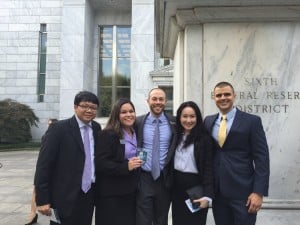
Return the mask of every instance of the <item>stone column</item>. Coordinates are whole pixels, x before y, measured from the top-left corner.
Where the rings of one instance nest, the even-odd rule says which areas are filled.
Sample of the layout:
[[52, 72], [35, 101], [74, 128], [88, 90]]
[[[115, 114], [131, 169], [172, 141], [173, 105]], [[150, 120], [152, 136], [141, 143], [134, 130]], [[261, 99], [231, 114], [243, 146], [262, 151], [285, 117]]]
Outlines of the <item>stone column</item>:
[[185, 87], [183, 93], [184, 97], [184, 101], [188, 100], [192, 100], [199, 104], [202, 109], [203, 98], [202, 100], [203, 92], [203, 69], [202, 42], [203, 44], [202, 35], [202, 25], [189, 25], [185, 27], [184, 38], [184, 82], [183, 86]]
[[174, 56], [174, 68], [173, 72], [174, 78], [174, 82], [173, 91], [174, 89], [173, 96], [173, 102], [174, 108], [173, 106], [174, 116], [179, 105], [183, 102], [184, 96], [184, 76], [181, 75], [184, 74], [184, 62], [183, 64], [184, 58], [184, 32], [179, 32], [175, 51]]
[[60, 119], [69, 117], [74, 114], [73, 109], [73, 102], [75, 94], [79, 91], [83, 89], [84, 65], [84, 42], [85, 20], [85, 1], [63, 1], [62, 23], [61, 42], [62, 50], [61, 54], [62, 58], [61, 67], [60, 99]]
[[131, 49], [131, 99], [135, 105], [136, 109], [137, 115], [147, 112], [149, 110], [146, 101], [147, 95], [149, 91], [153, 86], [151, 78], [149, 72], [154, 70], [154, 0], [132, 0], [132, 26]]

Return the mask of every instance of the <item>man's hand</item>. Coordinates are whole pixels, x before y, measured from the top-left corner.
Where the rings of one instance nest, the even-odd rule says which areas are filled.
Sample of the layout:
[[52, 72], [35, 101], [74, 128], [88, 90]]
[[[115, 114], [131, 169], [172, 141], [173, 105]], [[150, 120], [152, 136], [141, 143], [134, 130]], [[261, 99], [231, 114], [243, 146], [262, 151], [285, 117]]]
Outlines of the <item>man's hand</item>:
[[261, 208], [263, 200], [263, 196], [257, 193], [251, 193], [248, 198], [246, 205], [248, 208], [248, 212], [251, 213], [257, 213]]
[[50, 204], [45, 204], [47, 205], [37, 206], [37, 211], [44, 215], [49, 216], [51, 216]]

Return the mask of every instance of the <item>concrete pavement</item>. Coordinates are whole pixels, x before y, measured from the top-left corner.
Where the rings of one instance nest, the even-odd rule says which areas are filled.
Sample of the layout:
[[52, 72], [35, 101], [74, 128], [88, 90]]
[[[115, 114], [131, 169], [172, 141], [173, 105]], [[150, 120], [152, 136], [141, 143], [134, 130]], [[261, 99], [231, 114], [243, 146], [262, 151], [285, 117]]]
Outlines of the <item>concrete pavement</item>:
[[[39, 151], [18, 151], [14, 152], [0, 152], [0, 161], [2, 168], [0, 164], [0, 225], [21, 225], [26, 223], [28, 215], [30, 211], [30, 204], [33, 187], [33, 179], [38, 152]], [[258, 216], [257, 225], [300, 225], [300, 210], [278, 210], [262, 209]], [[49, 225], [49, 218], [45, 216], [39, 216], [38, 224], [43, 225]], [[208, 217], [207, 225], [214, 225], [214, 223], [210, 209]], [[169, 220], [169, 225], [172, 225], [171, 220]], [[113, 225], [112, 223], [107, 225]]]

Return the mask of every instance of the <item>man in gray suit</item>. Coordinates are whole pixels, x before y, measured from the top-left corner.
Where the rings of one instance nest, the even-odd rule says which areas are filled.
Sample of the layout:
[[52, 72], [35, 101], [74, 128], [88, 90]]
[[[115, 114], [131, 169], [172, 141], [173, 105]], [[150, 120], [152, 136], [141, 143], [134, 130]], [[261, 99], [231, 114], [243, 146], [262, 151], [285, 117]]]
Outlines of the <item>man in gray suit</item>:
[[[170, 205], [170, 191], [167, 186], [168, 186], [167, 181], [168, 175], [167, 173], [171, 159], [172, 154], [169, 150], [173, 135], [175, 131], [174, 126], [175, 122], [175, 118], [164, 113], [165, 106], [167, 101], [165, 92], [159, 88], [154, 88], [149, 93], [147, 101], [150, 109], [150, 112], [137, 118], [136, 125], [138, 140], [137, 146], [147, 152], [147, 159], [141, 170], [140, 181], [137, 196], [137, 213], [136, 211], [137, 218], [136, 225], [168, 225], [168, 213]], [[158, 155], [156, 161], [154, 154], [157, 149]], [[158, 136], [158, 141], [155, 141], [155, 136]], [[159, 167], [157, 172], [155, 172], [157, 167], [158, 167]], [[153, 165], [157, 163], [157, 166]]]
[[[254, 225], [256, 221], [256, 216], [262, 205], [263, 197], [268, 195], [270, 169], [269, 166], [269, 153], [266, 138], [260, 117], [243, 112], [234, 107], [235, 94], [233, 86], [227, 82], [219, 82], [214, 89], [214, 98], [216, 105], [219, 109], [219, 113], [206, 117], [204, 122], [206, 127], [215, 140], [215, 150], [214, 165], [216, 197], [213, 201], [213, 213], [216, 225]], [[220, 133], [225, 124], [225, 137]]]
[[[37, 163], [34, 183], [36, 192], [36, 196], [37, 210], [44, 215], [51, 215], [51, 209], [56, 210], [57, 216], [60, 220], [62, 225], [86, 225], [91, 224], [95, 204], [94, 189], [95, 176], [94, 169], [94, 149], [96, 142], [96, 137], [101, 128], [99, 124], [93, 121], [96, 115], [99, 105], [98, 97], [91, 92], [83, 91], [75, 95], [74, 106], [75, 115], [71, 118], [59, 121], [50, 126], [43, 138], [40, 152]], [[51, 220], [50, 224], [58, 224]]]

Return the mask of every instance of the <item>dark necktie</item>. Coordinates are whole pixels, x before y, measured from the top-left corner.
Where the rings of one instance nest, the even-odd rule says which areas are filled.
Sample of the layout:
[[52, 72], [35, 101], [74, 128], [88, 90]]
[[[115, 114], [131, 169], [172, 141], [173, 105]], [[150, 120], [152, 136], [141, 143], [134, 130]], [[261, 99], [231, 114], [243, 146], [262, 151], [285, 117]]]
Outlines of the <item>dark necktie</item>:
[[159, 119], [156, 119], [155, 122], [156, 122], [154, 132], [153, 138], [152, 161], [152, 169], [151, 171], [153, 179], [155, 180], [159, 177], [160, 173], [160, 136], [159, 123]]
[[85, 161], [83, 174], [82, 179], [82, 191], [86, 193], [90, 189], [92, 181], [92, 168], [91, 161], [90, 142], [88, 129], [88, 126], [84, 126], [84, 141], [83, 139], [85, 154]]
[[218, 142], [220, 146], [221, 147], [222, 147], [225, 141], [226, 137], [227, 121], [226, 115], [222, 115], [222, 119], [220, 125], [218, 135]]

